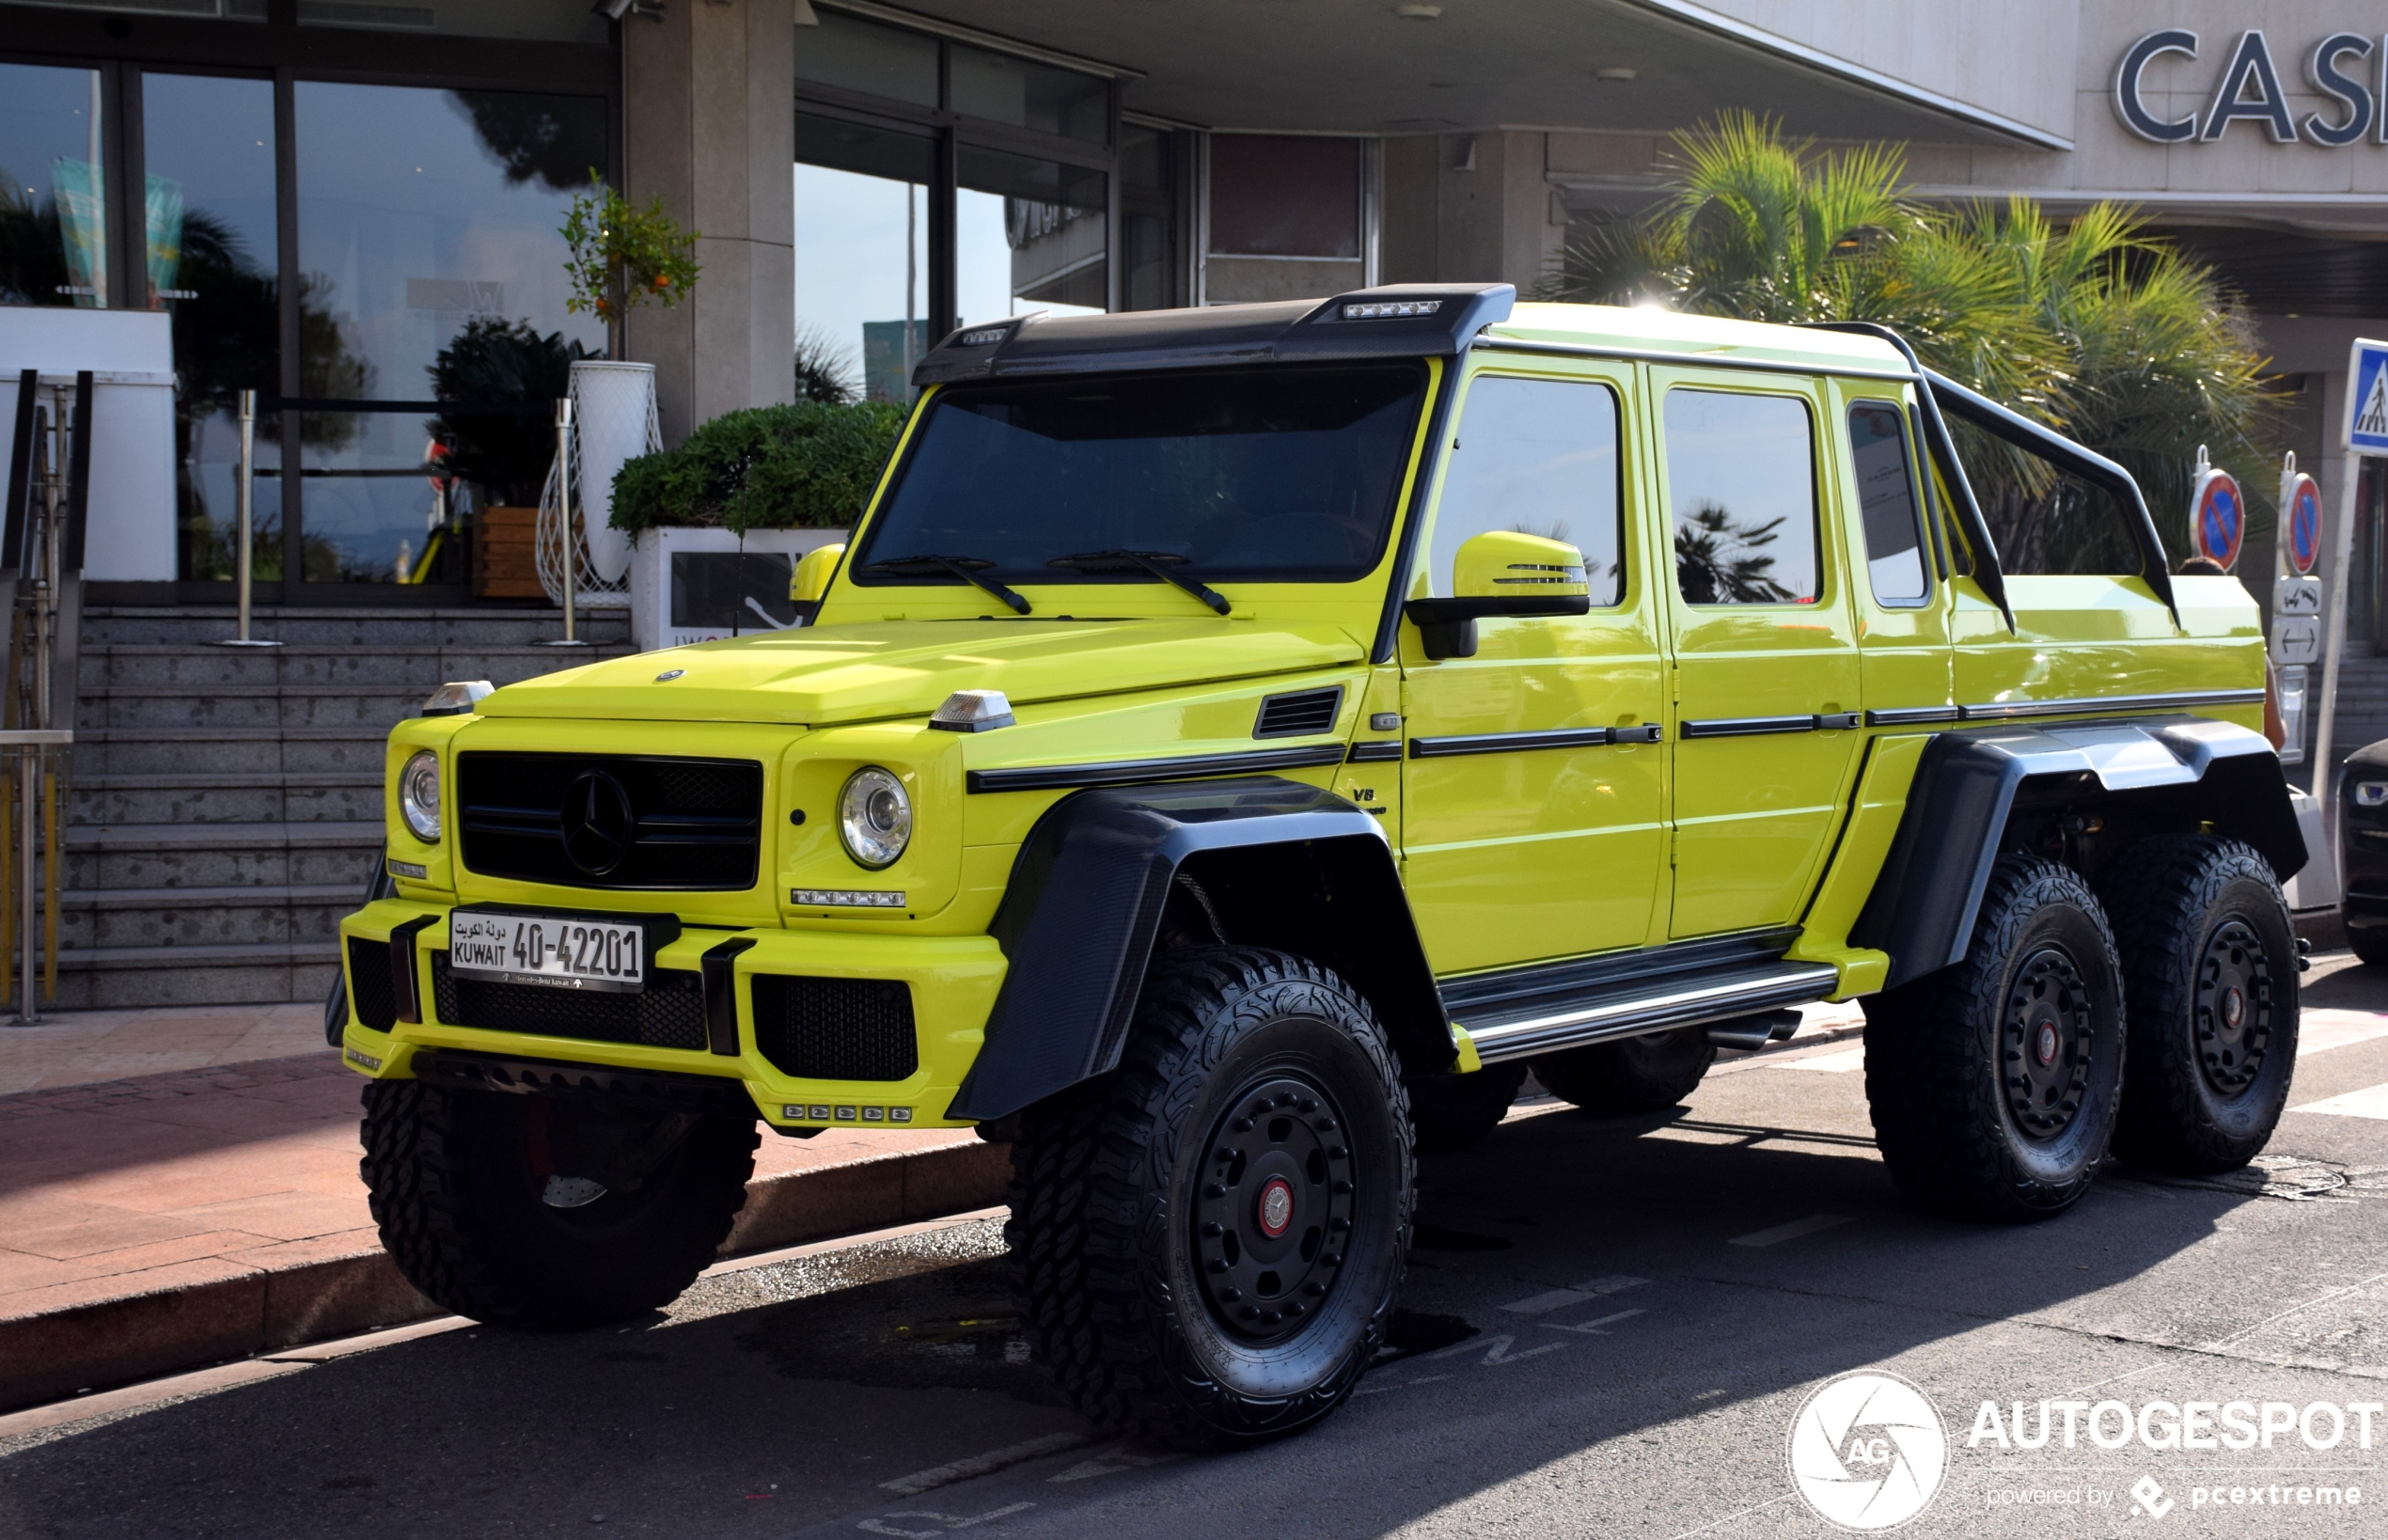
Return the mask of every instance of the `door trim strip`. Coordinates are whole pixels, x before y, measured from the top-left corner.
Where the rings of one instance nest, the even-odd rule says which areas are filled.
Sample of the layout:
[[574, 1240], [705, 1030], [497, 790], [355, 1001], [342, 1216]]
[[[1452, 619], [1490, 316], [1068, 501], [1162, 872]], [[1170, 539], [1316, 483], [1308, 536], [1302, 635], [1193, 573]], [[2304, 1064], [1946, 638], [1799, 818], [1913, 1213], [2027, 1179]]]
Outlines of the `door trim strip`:
[[1960, 720], [1960, 708], [1955, 705], [1897, 708], [1868, 709], [1864, 715], [1868, 726], [1888, 727], [1949, 723]]
[[2192, 691], [2133, 696], [1966, 704], [1958, 708], [1962, 720], [1996, 720], [2078, 715], [2109, 715], [2177, 710], [2233, 705], [2260, 705], [2267, 694], [2263, 688], [2238, 689]]
[[1794, 733], [1818, 731], [1822, 720], [1817, 715], [1812, 715], [1723, 719], [1688, 720], [1680, 724], [1679, 736], [1686, 740], [1736, 736]]
[[1409, 739], [1408, 757], [1418, 759], [1567, 747], [1602, 746], [1613, 742], [1612, 731], [1604, 727]]

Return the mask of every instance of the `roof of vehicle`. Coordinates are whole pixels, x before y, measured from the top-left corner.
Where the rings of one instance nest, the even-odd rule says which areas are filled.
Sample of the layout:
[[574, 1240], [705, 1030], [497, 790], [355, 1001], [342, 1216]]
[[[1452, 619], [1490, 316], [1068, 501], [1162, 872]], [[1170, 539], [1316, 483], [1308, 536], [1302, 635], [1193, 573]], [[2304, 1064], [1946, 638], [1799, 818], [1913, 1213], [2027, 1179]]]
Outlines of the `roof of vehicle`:
[[1656, 308], [1516, 302], [1515, 287], [1505, 284], [1412, 284], [1381, 286], [1318, 300], [1061, 317], [1040, 313], [958, 328], [915, 367], [915, 384], [1240, 364], [1453, 355], [1473, 345], [1487, 344], [1765, 365], [1907, 374], [1906, 362], [1888, 341], [1851, 334], [1685, 314]]

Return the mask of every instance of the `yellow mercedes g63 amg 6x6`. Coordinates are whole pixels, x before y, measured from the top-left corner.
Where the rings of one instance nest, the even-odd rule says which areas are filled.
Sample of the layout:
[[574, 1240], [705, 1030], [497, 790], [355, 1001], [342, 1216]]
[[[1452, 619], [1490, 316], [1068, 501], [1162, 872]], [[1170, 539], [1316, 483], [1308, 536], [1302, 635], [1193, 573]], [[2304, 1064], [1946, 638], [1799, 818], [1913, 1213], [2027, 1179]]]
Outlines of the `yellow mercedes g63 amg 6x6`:
[[2261, 717], [2265, 677], [2257, 609], [2235, 578], [2173, 576], [2138, 488], [2117, 465], [1924, 369], [1895, 335], [1516, 302], [1506, 285], [1381, 287], [1317, 303], [995, 322], [951, 335], [916, 370], [920, 401], [847, 550], [799, 569], [806, 627], [604, 662], [496, 690], [453, 684], [389, 738], [387, 888], [345, 922], [345, 1059], [367, 1076], [364, 1168], [385, 1244], [432, 1298], [489, 1323], [562, 1328], [625, 1317], [668, 1301], [711, 1260], [741, 1202], [758, 1129], [973, 1126], [1013, 1150], [1013, 1244], [1036, 1350], [1096, 1422], [1195, 1447], [1297, 1429], [1342, 1401], [1378, 1344], [1405, 1266], [1416, 1141], [1466, 1139], [1497, 1123], [1530, 1063], [1554, 1093], [1592, 1108], [1658, 1108], [1688, 1094], [1717, 1052], [1783, 1035], [1801, 1002], [1864, 998], [1868, 1096], [1890, 1173], [1921, 1202], [1993, 1219], [2052, 1216], [2081, 1198], [2107, 1153], [2187, 1171], [2242, 1164], [2270, 1137], [2296, 1057], [2299, 953], [2278, 884], [2306, 858]]

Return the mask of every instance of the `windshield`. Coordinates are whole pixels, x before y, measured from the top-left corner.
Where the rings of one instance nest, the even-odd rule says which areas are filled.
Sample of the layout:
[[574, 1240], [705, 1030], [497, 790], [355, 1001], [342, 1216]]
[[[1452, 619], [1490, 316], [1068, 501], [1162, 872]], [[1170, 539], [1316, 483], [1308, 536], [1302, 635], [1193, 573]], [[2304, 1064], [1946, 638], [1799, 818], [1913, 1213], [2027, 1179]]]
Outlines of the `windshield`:
[[[903, 467], [847, 571], [860, 584], [1209, 582], [1328, 582], [1356, 580], [1375, 569], [1386, 544], [1428, 376], [1421, 363], [1214, 370], [1127, 378], [952, 386], [935, 397]], [[922, 559], [966, 563], [970, 576]]]

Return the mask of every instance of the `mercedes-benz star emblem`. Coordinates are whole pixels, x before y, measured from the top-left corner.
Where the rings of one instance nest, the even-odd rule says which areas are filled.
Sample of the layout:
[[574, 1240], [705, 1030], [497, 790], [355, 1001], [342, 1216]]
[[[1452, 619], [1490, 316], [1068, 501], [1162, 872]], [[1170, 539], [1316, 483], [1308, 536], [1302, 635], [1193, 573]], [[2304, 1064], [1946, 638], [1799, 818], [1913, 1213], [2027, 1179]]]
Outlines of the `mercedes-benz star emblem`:
[[561, 807], [561, 830], [565, 853], [574, 866], [589, 876], [603, 876], [615, 870], [628, 854], [634, 839], [635, 820], [627, 792], [616, 778], [603, 771], [591, 770], [581, 773], [567, 787]]

